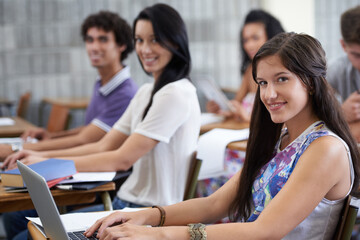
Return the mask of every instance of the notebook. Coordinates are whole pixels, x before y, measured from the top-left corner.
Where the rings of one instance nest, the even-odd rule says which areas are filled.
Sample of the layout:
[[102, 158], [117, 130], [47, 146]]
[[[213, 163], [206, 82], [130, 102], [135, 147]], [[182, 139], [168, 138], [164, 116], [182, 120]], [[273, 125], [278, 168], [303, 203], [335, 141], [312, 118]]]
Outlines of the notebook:
[[195, 77], [195, 83], [200, 89], [208, 100], [212, 100], [216, 102], [219, 106], [220, 108], [224, 110], [228, 110], [232, 112], [236, 111], [234, 107], [231, 103], [226, 96], [215, 82], [210, 76], [198, 76], [200, 77]]
[[76, 239], [97, 239], [94, 237], [86, 238], [82, 233], [86, 230], [67, 233], [61, 220], [60, 215], [50, 191], [44, 178], [28, 167], [19, 161], [17, 161], [17, 165], [19, 169], [23, 179], [26, 185], [31, 198], [42, 224], [47, 237], [53, 240]]

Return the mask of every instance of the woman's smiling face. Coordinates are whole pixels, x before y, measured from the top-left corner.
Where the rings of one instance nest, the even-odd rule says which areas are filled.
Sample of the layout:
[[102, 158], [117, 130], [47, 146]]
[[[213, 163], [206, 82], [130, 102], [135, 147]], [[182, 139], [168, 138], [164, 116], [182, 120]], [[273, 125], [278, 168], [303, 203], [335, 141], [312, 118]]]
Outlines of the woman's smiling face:
[[257, 73], [256, 80], [260, 89], [260, 97], [271, 116], [272, 121], [276, 123], [283, 123], [295, 119], [303, 118], [311, 115], [312, 111], [312, 106], [311, 108], [309, 93], [306, 87], [300, 78], [283, 66], [282, 62], [279, 56], [276, 55], [265, 57], [258, 62], [257, 67]]
[[172, 59], [173, 55], [171, 51], [164, 47], [158, 42], [153, 30], [153, 27], [151, 22], [147, 20], [138, 20], [136, 24], [135, 31], [135, 46], [136, 52], [142, 64], [145, 71], [152, 74], [155, 80], [160, 76], [164, 69], [170, 61]]

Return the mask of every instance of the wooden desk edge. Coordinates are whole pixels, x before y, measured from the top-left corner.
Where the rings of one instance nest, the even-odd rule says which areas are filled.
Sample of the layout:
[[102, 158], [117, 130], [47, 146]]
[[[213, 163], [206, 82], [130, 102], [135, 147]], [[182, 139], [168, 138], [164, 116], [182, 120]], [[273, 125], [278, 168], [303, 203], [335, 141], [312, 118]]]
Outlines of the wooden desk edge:
[[37, 240], [48, 239], [50, 239], [43, 235], [42, 231], [39, 230], [32, 221], [29, 221], [27, 225], [28, 230], [31, 237], [31, 239]]
[[[53, 197], [55, 201], [58, 206], [63, 206], [75, 204], [80, 203], [90, 203], [94, 201], [89, 201], [83, 196], [85, 196], [91, 200], [95, 200], [95, 194], [98, 193], [115, 190], [115, 182], [110, 182], [105, 184], [89, 190], [58, 190], [60, 189], [51, 190]], [[0, 212], [18, 211], [19, 210], [33, 209], [34, 207], [31, 200], [30, 196], [26, 193], [8, 193], [4, 191], [2, 185], [0, 189], [0, 194], [4, 194], [0, 199]], [[75, 199], [81, 199], [76, 202], [72, 201]]]
[[45, 103], [53, 105], [58, 105], [69, 108], [70, 109], [86, 109], [90, 101], [90, 98], [86, 97], [82, 98], [52, 98], [48, 97], [42, 99], [42, 102]]
[[244, 129], [249, 127], [249, 123], [245, 122], [239, 122], [233, 119], [228, 119], [222, 122], [213, 123], [202, 125], [200, 129], [200, 135], [201, 135], [215, 128], [220, 128], [237, 130]]
[[247, 142], [247, 140], [242, 140], [244, 141], [238, 141], [229, 143], [227, 146], [228, 149], [233, 150], [243, 151], [246, 152]]

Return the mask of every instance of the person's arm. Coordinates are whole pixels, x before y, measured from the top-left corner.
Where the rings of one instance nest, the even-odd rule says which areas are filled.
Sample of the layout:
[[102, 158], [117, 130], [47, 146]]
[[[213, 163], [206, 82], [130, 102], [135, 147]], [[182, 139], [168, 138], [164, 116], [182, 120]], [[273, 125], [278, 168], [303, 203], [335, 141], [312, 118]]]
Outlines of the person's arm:
[[[243, 78], [243, 80], [240, 86], [240, 87], [236, 93], [235, 97], [232, 101], [231, 99], [231, 104], [233, 104], [234, 108], [238, 111], [239, 106], [243, 98], [244, 98], [249, 91], [249, 85], [248, 81], [249, 81], [245, 76], [247, 75], [245, 74]], [[211, 100], [206, 103], [206, 111], [208, 112], [222, 115], [226, 117], [230, 117], [237, 114], [236, 112], [234, 113], [230, 111], [226, 110], [226, 111], [220, 109], [220, 107], [215, 101]], [[234, 104], [234, 102], [238, 102], [239, 104]]]
[[96, 141], [86, 144], [81, 145], [71, 148], [63, 149], [59, 150], [45, 151], [41, 152], [40, 156], [49, 158], [53, 157], [57, 157], [61, 156], [66, 157], [73, 156], [71, 157], [78, 156], [87, 155], [96, 153], [101, 152], [114, 150], [120, 147], [125, 141], [129, 136], [115, 129], [111, 129], [109, 132], [98, 141]]
[[[97, 153], [83, 156], [73, 157], [69, 157], [61, 158], [74, 160], [77, 170], [82, 172], [93, 171], [113, 171], [128, 170], [137, 160], [150, 151], [157, 145], [158, 141], [140, 134], [132, 133], [121, 146], [115, 150]], [[118, 133], [122, 134], [121, 132]]]
[[211, 100], [209, 101], [207, 101], [206, 106], [206, 111], [210, 113], [212, 113], [219, 114], [220, 110], [220, 107], [215, 101]]
[[27, 138], [35, 138], [41, 141], [42, 140], [47, 140], [49, 139], [62, 137], [69, 136], [77, 134], [82, 130], [84, 126], [80, 126], [82, 127], [75, 128], [73, 129], [56, 132], [48, 132], [46, 129], [38, 127], [31, 128], [26, 130], [21, 136], [24, 140], [27, 140]]
[[233, 114], [236, 119], [240, 121], [246, 122], [250, 122], [251, 114], [247, 112], [245, 108], [241, 105], [241, 103], [236, 100], [232, 100], [231, 103], [233, 106], [235, 110]]
[[[77, 156], [63, 156], [60, 151], [59, 154], [61, 155], [53, 156], [58, 158], [72, 160], [75, 162], [76, 169], [81, 172], [104, 171], [126, 171], [141, 157], [153, 149], [159, 141], [144, 136], [140, 134], [134, 133], [128, 137], [118, 130], [113, 130], [98, 144], [90, 144], [79, 147], [76, 150], [78, 154]], [[24, 158], [22, 162], [27, 165], [38, 161], [38, 158], [29, 156]]]
[[55, 132], [51, 132], [50, 135], [52, 139], [55, 138], [70, 136], [78, 134], [82, 131], [84, 131], [82, 130], [88, 126], [81, 126], [79, 127], [67, 130]]
[[[329, 200], [341, 199], [346, 195], [351, 185], [349, 160], [343, 144], [336, 138], [328, 136], [315, 140], [301, 156], [293, 172], [284, 186], [265, 208], [256, 221], [245, 223], [236, 223], [213, 225], [206, 226], [207, 239], [280, 239], [285, 236], [306, 218], [325, 196]], [[237, 189], [237, 184], [235, 180], [231, 180], [211, 196], [203, 199], [195, 199], [165, 207], [166, 214], [165, 225], [177, 225], [181, 224], [211, 221], [224, 215]], [[112, 234], [133, 235], [134, 237], [146, 233], [149, 239], [154, 236], [161, 236], [161, 239], [189, 239], [188, 227], [172, 227], [160, 228], [150, 231], [145, 227], [134, 229], [132, 225], [126, 223], [125, 228], [121, 225], [109, 228], [105, 225], [99, 229], [102, 236]], [[109, 219], [115, 223], [124, 222], [157, 225], [160, 220], [160, 215], [153, 208], [139, 213], [117, 213], [119, 217], [123, 215], [127, 217], [118, 218], [111, 216], [100, 221], [90, 228], [90, 233]]]
[[[235, 236], [240, 236], [244, 239], [280, 239], [286, 235], [305, 219], [314, 209], [324, 197], [330, 200], [341, 199], [346, 195], [351, 185], [349, 160], [343, 144], [338, 139], [328, 136], [319, 138], [312, 143], [300, 158], [293, 172], [284, 186], [276, 196], [265, 208], [256, 221], [252, 223], [238, 224], [240, 223], [226, 225], [220, 229], [218, 226], [211, 226], [207, 227], [208, 239], [229, 239]], [[221, 231], [228, 233], [226, 237], [221, 237]]]
[[8, 144], [0, 144], [0, 161], [4, 161], [5, 160], [7, 156], [12, 155], [10, 154], [14, 153], [12, 149], [12, 146]]
[[250, 85], [251, 78], [249, 78], [249, 72], [248, 74], [249, 69], [249, 67], [244, 74], [242, 78], [242, 81], [240, 87], [237, 92], [234, 99], [232, 100], [235, 100], [241, 103], [243, 99], [244, 99], [248, 92], [250, 92], [249, 83]]
[[70, 135], [66, 137], [56, 138], [43, 141], [36, 143], [23, 143], [23, 149], [38, 151], [56, 150], [75, 147], [76, 146], [98, 141], [107, 133], [100, 128], [92, 124], [88, 124], [87, 126], [83, 127], [79, 133], [74, 135]]
[[[113, 129], [109, 132], [99, 141], [82, 145], [76, 147], [65, 149], [38, 152], [30, 150], [23, 150], [10, 155], [5, 159], [4, 163], [4, 167], [12, 168], [16, 167], [16, 161], [21, 159], [24, 163], [29, 164], [41, 161], [49, 158], [63, 156], [63, 157], [74, 156], [78, 156], [91, 154], [104, 151], [108, 151], [116, 149], [125, 141], [128, 136], [115, 129]], [[0, 148], [1, 151], [1, 145]]]
[[350, 130], [353, 136], [359, 144], [360, 142], [360, 121], [355, 121], [357, 122], [349, 123]]
[[[92, 124], [90, 124], [82, 128], [82, 131], [78, 134], [66, 137], [55, 139], [51, 139], [35, 143], [24, 143], [22, 147], [26, 150], [30, 150], [30, 152], [25, 151], [24, 154], [18, 152], [14, 154], [11, 145], [5, 144], [0, 144], [0, 160], [4, 160], [9, 163], [14, 161], [6, 160], [5, 159], [13, 154], [14, 157], [24, 156], [28, 156], [28, 153], [34, 154], [38, 156], [50, 157], [54, 156], [58, 156], [58, 153], [67, 154], [67, 150], [49, 152], [49, 154], [43, 153], [37, 153], [31, 152], [32, 151], [44, 151], [59, 150], [67, 148], [71, 148], [93, 142], [99, 141], [107, 132]], [[76, 155], [71, 150], [70, 155]], [[17, 158], [16, 160], [21, 158]]]
[[[165, 207], [164, 208], [166, 215], [164, 226], [185, 225], [190, 222], [195, 222], [211, 223], [226, 216], [230, 204], [235, 196], [235, 190], [237, 187], [241, 171], [237, 173], [219, 189], [216, 192], [209, 196], [204, 198], [196, 198]], [[104, 230], [116, 223], [129, 223], [139, 225], [146, 225], [157, 226], [160, 221], [160, 211], [156, 208], [150, 208], [142, 211], [132, 212], [122, 212], [120, 211], [98, 220], [86, 232], [87, 236], [90, 236], [98, 229], [99, 236], [102, 235]]]
[[342, 108], [346, 119], [348, 123], [352, 123], [360, 120], [360, 93], [356, 91], [349, 96], [342, 105]]
[[252, 79], [251, 71], [251, 67], [248, 67], [245, 73], [244, 73], [242, 82], [240, 87], [235, 97], [231, 102], [235, 110], [233, 113], [233, 116], [240, 121], [242, 121], [249, 122], [250, 120], [251, 114], [243, 107], [242, 102], [249, 92], [252, 92], [254, 87], [253, 85], [255, 85]]

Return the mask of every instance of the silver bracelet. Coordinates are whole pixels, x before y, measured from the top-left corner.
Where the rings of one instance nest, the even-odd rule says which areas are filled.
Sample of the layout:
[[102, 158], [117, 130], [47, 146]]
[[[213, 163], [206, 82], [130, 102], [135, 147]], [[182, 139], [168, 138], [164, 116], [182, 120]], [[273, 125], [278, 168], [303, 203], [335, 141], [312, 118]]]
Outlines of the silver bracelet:
[[20, 143], [21, 144], [17, 144], [13, 143], [12, 145], [11, 143], [11, 148], [13, 152], [17, 152], [22, 150], [23, 148], [22, 144]]
[[188, 224], [189, 228], [190, 240], [206, 240], [207, 238], [207, 234], [205, 230], [206, 225], [199, 223], [195, 224]]

